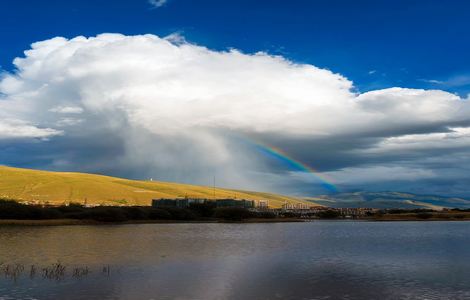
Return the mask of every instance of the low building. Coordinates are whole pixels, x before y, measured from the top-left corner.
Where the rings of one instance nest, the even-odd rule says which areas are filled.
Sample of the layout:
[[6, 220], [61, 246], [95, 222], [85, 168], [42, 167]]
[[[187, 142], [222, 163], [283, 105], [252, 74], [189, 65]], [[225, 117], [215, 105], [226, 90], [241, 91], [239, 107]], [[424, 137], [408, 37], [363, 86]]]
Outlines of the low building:
[[177, 201], [180, 201], [176, 199], [153, 199], [152, 202], [152, 207], [157, 208], [163, 208], [174, 207], [178, 207], [177, 205]]
[[308, 204], [302, 203], [285, 203], [282, 205], [282, 209], [285, 210], [308, 210], [312, 207]]
[[256, 208], [263, 210], [264, 209], [268, 209], [269, 207], [269, 200], [257, 200], [256, 204]]
[[163, 198], [159, 199], [153, 199], [152, 202], [152, 206], [156, 208], [166, 208], [170, 207], [183, 208], [187, 208], [189, 207], [193, 204], [203, 204], [210, 200], [202, 198], [182, 198], [170, 199]]
[[217, 208], [224, 207], [234, 207], [249, 208], [253, 208], [255, 207], [254, 202], [253, 200], [249, 200], [241, 199], [243, 200], [227, 199], [216, 199], [216, 206]]
[[163, 198], [159, 199], [152, 199], [152, 207], [159, 208], [167, 208], [171, 207], [180, 208], [187, 208], [194, 204], [215, 203], [216, 207], [233, 207], [252, 208], [256, 207], [254, 201], [242, 199], [243, 200], [227, 199], [216, 199], [210, 200], [212, 199], [198, 198], [182, 198], [170, 199]]

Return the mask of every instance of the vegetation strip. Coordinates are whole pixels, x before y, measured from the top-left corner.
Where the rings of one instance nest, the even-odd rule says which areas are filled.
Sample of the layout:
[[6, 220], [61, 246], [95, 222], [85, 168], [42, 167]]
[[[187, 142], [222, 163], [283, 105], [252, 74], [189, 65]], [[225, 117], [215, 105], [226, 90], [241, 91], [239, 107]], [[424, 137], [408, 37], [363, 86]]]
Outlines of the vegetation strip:
[[79, 204], [71, 204], [67, 206], [60, 206], [54, 207], [22, 204], [12, 200], [0, 200], [0, 225], [91, 225], [116, 223], [120, 224], [133, 223], [159, 223], [182, 222], [294, 222], [318, 219], [350, 219], [378, 221], [430, 220], [434, 221], [443, 220], [451, 220], [455, 221], [470, 220], [470, 210], [457, 209], [438, 211], [420, 209], [408, 210], [400, 209], [369, 211], [364, 215], [352, 217], [341, 213], [341, 210], [326, 208], [317, 212], [301, 211], [275, 210], [257, 211], [239, 207], [217, 207], [212, 203], [205, 203], [193, 204], [186, 208], [168, 207], [155, 208], [150, 206], [116, 207], [105, 206], [93, 207], [85, 207]]

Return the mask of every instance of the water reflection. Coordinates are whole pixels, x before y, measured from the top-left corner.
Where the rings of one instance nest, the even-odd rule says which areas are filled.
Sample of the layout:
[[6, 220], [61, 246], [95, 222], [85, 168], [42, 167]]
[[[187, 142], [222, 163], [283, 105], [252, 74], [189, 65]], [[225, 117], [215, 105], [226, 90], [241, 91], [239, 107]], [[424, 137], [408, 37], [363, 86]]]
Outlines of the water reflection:
[[[91, 271], [83, 277], [66, 276], [58, 281], [36, 276], [32, 279], [25, 275], [14, 282], [4, 277], [0, 279], [0, 298], [75, 299], [320, 299], [470, 299], [470, 239], [468, 222], [427, 222], [379, 223], [357, 222], [313, 222], [284, 224], [162, 224], [106, 226], [20, 227], [0, 227], [0, 262], [29, 265], [49, 265], [59, 262], [66, 266], [68, 271], [85, 266]], [[103, 266], [109, 266], [111, 271], [103, 277]]]

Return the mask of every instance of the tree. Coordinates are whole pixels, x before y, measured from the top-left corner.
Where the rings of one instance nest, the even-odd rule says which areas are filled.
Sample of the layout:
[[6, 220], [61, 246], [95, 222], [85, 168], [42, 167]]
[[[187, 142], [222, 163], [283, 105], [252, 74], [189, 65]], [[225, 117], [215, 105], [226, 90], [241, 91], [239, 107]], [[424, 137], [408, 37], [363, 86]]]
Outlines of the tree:
[[331, 219], [338, 218], [340, 216], [340, 212], [333, 210], [325, 210], [327, 211], [322, 211], [318, 213], [318, 217], [324, 219]]
[[248, 218], [252, 215], [251, 214], [249, 210], [245, 208], [235, 207], [224, 207], [220, 208], [216, 208], [214, 213], [214, 217], [222, 219], [229, 221], [241, 221], [244, 219]]

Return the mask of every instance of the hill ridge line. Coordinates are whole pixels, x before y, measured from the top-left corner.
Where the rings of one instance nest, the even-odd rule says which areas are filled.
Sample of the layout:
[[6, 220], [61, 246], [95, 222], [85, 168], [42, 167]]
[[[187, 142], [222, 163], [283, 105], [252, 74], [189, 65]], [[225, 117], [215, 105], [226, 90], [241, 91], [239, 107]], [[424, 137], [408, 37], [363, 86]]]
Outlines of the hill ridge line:
[[[19, 168], [7, 166], [0, 166], [0, 198], [8, 198], [23, 202], [61, 204], [72, 202], [107, 205], [150, 205], [152, 198], [169, 198], [188, 197], [212, 199], [214, 195], [214, 187], [174, 182], [137, 180], [123, 178], [100, 174], [73, 172], [66, 172]], [[270, 206], [275, 208], [280, 207], [286, 202], [291, 203], [313, 203], [294, 197], [266, 192], [248, 191], [227, 188], [215, 187], [215, 198], [233, 198], [255, 200], [269, 200]]]

